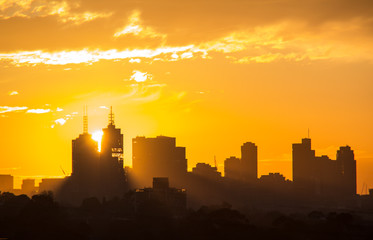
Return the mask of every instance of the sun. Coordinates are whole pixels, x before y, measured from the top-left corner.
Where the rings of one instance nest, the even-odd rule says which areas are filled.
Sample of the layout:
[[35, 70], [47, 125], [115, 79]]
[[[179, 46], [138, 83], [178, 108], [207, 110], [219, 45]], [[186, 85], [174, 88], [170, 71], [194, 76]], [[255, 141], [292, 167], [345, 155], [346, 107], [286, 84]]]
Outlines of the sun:
[[101, 130], [96, 130], [98, 131], [94, 131], [92, 134], [92, 139], [98, 143], [98, 151], [101, 152], [101, 144], [103, 133], [103, 131]]

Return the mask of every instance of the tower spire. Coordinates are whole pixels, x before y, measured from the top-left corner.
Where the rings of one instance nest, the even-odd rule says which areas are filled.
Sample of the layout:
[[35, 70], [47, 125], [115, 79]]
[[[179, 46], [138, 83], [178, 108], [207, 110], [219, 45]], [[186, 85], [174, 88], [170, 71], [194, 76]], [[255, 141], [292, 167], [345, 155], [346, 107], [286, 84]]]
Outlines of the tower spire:
[[114, 115], [112, 111], [112, 105], [110, 108], [109, 121], [109, 125], [115, 125], [114, 122]]
[[88, 109], [87, 105], [84, 106], [83, 123], [83, 134], [88, 134]]

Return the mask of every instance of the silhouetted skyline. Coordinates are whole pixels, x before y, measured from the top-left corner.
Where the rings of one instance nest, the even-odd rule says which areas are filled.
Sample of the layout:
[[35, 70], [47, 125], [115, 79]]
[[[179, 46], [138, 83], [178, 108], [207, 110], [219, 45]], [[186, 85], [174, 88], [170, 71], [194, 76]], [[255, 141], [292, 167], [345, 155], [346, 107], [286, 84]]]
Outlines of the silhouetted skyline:
[[[184, 189], [185, 206], [177, 204], [184, 212], [187, 204], [196, 207], [205, 203], [212, 204], [216, 202], [228, 200], [236, 206], [247, 204], [257, 206], [267, 202], [274, 204], [284, 204], [291, 199], [297, 199], [295, 205], [307, 203], [315, 206], [324, 205], [329, 208], [331, 203], [342, 205], [346, 207], [357, 206], [359, 200], [356, 187], [356, 163], [353, 150], [348, 146], [340, 147], [335, 161], [326, 156], [317, 157], [312, 149], [310, 138], [303, 138], [301, 143], [294, 143], [292, 160], [294, 180], [289, 182], [280, 172], [272, 173], [258, 177], [258, 146], [252, 142], [244, 142], [241, 147], [241, 158], [231, 156], [224, 161], [224, 176], [219, 172], [217, 168], [201, 161], [189, 173], [185, 147], [176, 146], [176, 138], [163, 136], [159, 136], [155, 138], [137, 137], [132, 140], [133, 156], [133, 168], [124, 168], [123, 152], [124, 146], [122, 129], [115, 126], [113, 111], [110, 107], [108, 126], [104, 128], [100, 146], [92, 139], [92, 135], [88, 133], [88, 117], [86, 113], [83, 117], [83, 131], [78, 138], [72, 140], [72, 174], [62, 179], [43, 179], [38, 189], [35, 185], [35, 181], [31, 179], [24, 180], [20, 193], [31, 195], [45, 191], [53, 191], [58, 201], [67, 204], [79, 205], [84, 199], [93, 197], [104, 201], [120, 197], [132, 190], [143, 192], [141, 198], [153, 198], [152, 190], [144, 190], [153, 182], [167, 182], [167, 189], [170, 183], [178, 189]], [[13, 191], [13, 177], [3, 175], [3, 185], [0, 190], [5, 191]], [[173, 205], [159, 196], [162, 191], [155, 193], [157, 200]], [[279, 195], [276, 199], [268, 198], [268, 194]], [[323, 203], [326, 199], [329, 203]], [[308, 201], [313, 198], [313, 202]]]

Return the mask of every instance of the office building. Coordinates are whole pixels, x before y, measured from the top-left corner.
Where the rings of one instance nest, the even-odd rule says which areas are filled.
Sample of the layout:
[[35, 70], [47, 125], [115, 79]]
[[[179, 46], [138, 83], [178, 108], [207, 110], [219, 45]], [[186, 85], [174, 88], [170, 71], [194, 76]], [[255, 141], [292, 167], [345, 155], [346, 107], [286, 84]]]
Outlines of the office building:
[[245, 142], [241, 147], [241, 176], [243, 181], [248, 182], [252, 182], [257, 180], [257, 176], [258, 160], [257, 146], [254, 143], [250, 142]]

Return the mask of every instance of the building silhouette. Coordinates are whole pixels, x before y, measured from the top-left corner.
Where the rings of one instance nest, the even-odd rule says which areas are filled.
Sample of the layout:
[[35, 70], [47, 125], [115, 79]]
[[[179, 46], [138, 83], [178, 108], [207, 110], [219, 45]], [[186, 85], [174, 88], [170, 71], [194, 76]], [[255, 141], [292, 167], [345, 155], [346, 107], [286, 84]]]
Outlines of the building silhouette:
[[12, 192], [13, 190], [14, 179], [12, 175], [0, 175], [0, 191], [3, 192]]
[[87, 113], [85, 108], [85, 112], [83, 118], [83, 133], [79, 135], [80, 136], [72, 141], [72, 169], [71, 180], [73, 183], [73, 190], [76, 194], [80, 194], [84, 196], [91, 196], [97, 194], [97, 188], [99, 165], [100, 156], [98, 150], [98, 146], [97, 142], [92, 139], [92, 135], [88, 133], [88, 118]]
[[270, 173], [267, 175], [262, 175], [260, 178], [261, 183], [264, 183], [269, 185], [271, 184], [275, 184], [282, 183], [286, 182], [286, 180], [284, 176], [282, 174], [278, 173]]
[[349, 146], [341, 147], [337, 152], [337, 160], [332, 160], [327, 156], [315, 156], [315, 151], [311, 149], [311, 139], [307, 138], [303, 138], [301, 143], [293, 144], [293, 180], [295, 189], [300, 193], [319, 195], [323, 197], [350, 197], [356, 195], [356, 163], [353, 152]]
[[36, 194], [37, 188], [36, 190], [35, 183], [35, 179], [23, 179], [21, 187], [21, 190], [22, 194], [27, 194], [25, 195], [32, 196], [34, 194]]
[[241, 172], [242, 180], [247, 182], [251, 182], [256, 181], [258, 177], [257, 176], [258, 160], [257, 147], [254, 143], [250, 142], [245, 142], [241, 147]]
[[159, 178], [153, 178], [153, 187], [149, 188], [137, 189], [135, 193], [135, 210], [136, 212], [148, 215], [149, 214], [161, 215], [166, 214], [177, 215], [185, 213], [187, 204], [187, 198], [185, 189], [170, 188], [168, 178], [161, 177]]
[[79, 135], [80, 136], [72, 141], [72, 172], [71, 176], [68, 180], [70, 184], [69, 184], [71, 195], [73, 199], [81, 199], [85, 197], [92, 196], [98, 196], [99, 192], [97, 185], [99, 181], [98, 177], [99, 171], [99, 164], [100, 156], [98, 150], [98, 146], [97, 142], [92, 139], [92, 135], [88, 133], [88, 119], [87, 110], [85, 107], [83, 118], [83, 133]]
[[293, 162], [293, 179], [294, 183], [298, 189], [309, 190], [312, 186], [315, 181], [314, 177], [315, 169], [315, 151], [311, 149], [311, 139], [307, 138], [303, 138], [301, 143], [297, 143], [293, 144], [292, 150]]
[[347, 195], [355, 195], [356, 193], [356, 161], [354, 158], [354, 153], [349, 146], [343, 146], [345, 147], [340, 147], [340, 148], [337, 152], [337, 159], [338, 169], [342, 175], [342, 179], [343, 193]]
[[149, 185], [153, 177], [168, 177], [173, 182], [179, 182], [180, 179], [184, 178], [187, 172], [187, 162], [185, 148], [176, 146], [176, 138], [163, 136], [158, 136], [154, 138], [137, 137], [132, 140], [132, 154], [133, 172], [137, 180], [140, 185]]
[[239, 158], [232, 156], [231, 157], [226, 159], [224, 162], [224, 177], [227, 179], [237, 180], [241, 180], [241, 162]]
[[101, 144], [101, 148], [99, 164], [99, 178], [101, 189], [103, 196], [110, 198], [117, 196], [121, 196], [125, 192], [126, 188], [125, 183], [125, 177], [123, 165], [123, 135], [120, 128], [116, 128], [114, 122], [114, 115], [111, 108], [109, 116], [109, 123], [107, 127], [103, 129], [103, 134]]
[[203, 178], [215, 181], [218, 181], [221, 177], [221, 173], [217, 171], [217, 166], [213, 167], [209, 164], [203, 163], [197, 163], [195, 167], [192, 169], [192, 173]]
[[[83, 133], [77, 138], [72, 141], [72, 172], [71, 176], [65, 178], [63, 184], [57, 189], [58, 195], [63, 201], [75, 204], [80, 204], [83, 199], [90, 197], [95, 197], [99, 199], [111, 199], [115, 197], [121, 197], [126, 192], [127, 188], [126, 180], [123, 165], [123, 135], [120, 129], [115, 127], [114, 120], [114, 115], [111, 108], [109, 116], [109, 123], [107, 127], [103, 129], [103, 134], [100, 147], [101, 151], [99, 153], [99, 147], [96, 141], [92, 140], [92, 135], [88, 133], [88, 119], [86, 109], [83, 118]], [[43, 184], [47, 186], [52, 184]]]

